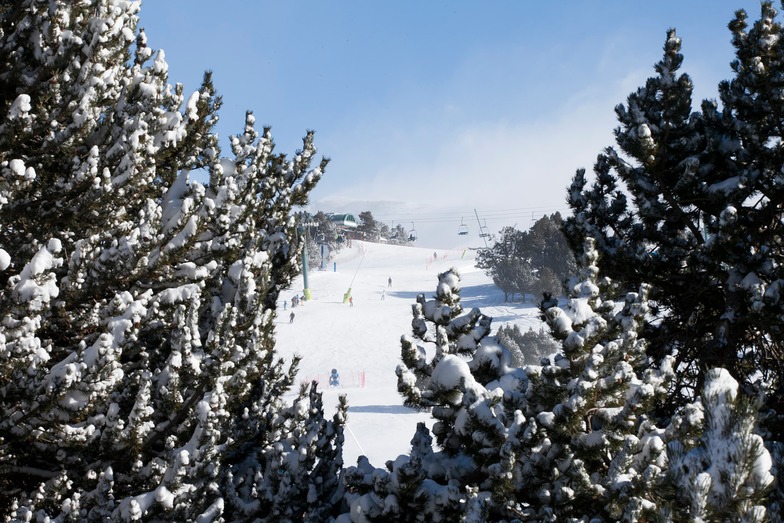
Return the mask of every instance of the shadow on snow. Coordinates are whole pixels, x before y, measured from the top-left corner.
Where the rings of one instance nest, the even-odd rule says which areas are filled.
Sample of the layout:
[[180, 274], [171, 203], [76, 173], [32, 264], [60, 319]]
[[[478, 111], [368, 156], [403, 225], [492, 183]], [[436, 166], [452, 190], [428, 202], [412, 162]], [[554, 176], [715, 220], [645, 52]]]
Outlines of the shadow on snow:
[[391, 414], [417, 414], [419, 411], [400, 405], [367, 405], [365, 406], [349, 406], [348, 411], [350, 413], [368, 413]]

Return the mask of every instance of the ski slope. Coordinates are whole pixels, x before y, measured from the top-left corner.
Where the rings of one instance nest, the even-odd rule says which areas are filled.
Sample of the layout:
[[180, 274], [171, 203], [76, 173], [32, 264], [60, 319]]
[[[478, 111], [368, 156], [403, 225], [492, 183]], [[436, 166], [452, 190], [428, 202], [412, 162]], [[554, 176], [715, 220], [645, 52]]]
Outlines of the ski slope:
[[[501, 324], [518, 324], [522, 328], [539, 327], [538, 311], [534, 303], [503, 303], [503, 294], [482, 271], [474, 266], [475, 250], [437, 250], [354, 241], [351, 248], [344, 248], [328, 265], [326, 271], [310, 270], [307, 276], [311, 299], [292, 309], [291, 298], [296, 294], [303, 295], [303, 277], [296, 278], [290, 290], [281, 293], [276, 324], [277, 353], [288, 361], [296, 354], [302, 356], [299, 375], [301, 381], [317, 380], [323, 393], [325, 415], [332, 416], [340, 394], [347, 395], [349, 406], [344, 449], [344, 465], [354, 465], [360, 455], [365, 455], [377, 467], [403, 453], [408, 453], [417, 422], [425, 422], [432, 427], [429, 414], [405, 408], [397, 391], [395, 370], [400, 358], [400, 336], [411, 332], [411, 307], [417, 295], [423, 293], [429, 298], [435, 294], [438, 274], [456, 266], [461, 275], [461, 303], [466, 311], [478, 307], [493, 318], [493, 334]], [[328, 379], [332, 368], [340, 373], [340, 387], [329, 387]], [[343, 300], [350, 287], [354, 306]], [[289, 315], [293, 310], [295, 317], [291, 324]], [[287, 300], [287, 309], [283, 310], [283, 300]]]

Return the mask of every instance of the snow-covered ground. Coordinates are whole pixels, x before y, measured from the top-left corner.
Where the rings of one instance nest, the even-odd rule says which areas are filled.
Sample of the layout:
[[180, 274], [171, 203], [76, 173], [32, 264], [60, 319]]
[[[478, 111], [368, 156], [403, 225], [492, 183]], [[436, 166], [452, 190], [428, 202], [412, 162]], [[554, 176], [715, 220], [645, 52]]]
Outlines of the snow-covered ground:
[[[522, 328], [539, 326], [538, 311], [533, 303], [504, 303], [503, 294], [482, 271], [474, 266], [475, 250], [437, 250], [415, 247], [404, 247], [355, 241], [351, 248], [345, 248], [330, 262], [326, 271], [311, 270], [307, 277], [312, 299], [292, 309], [290, 300], [296, 293], [302, 296], [303, 278], [298, 276], [289, 291], [282, 294], [288, 305], [284, 312], [280, 302], [276, 327], [277, 353], [288, 360], [296, 353], [302, 356], [299, 375], [300, 381], [318, 380], [323, 394], [326, 415], [331, 416], [340, 394], [348, 396], [349, 416], [345, 435], [344, 464], [353, 466], [360, 455], [366, 455], [372, 464], [378, 467], [410, 449], [410, 442], [418, 422], [423, 421], [432, 426], [429, 414], [405, 408], [397, 391], [395, 370], [400, 358], [400, 336], [411, 332], [411, 306], [420, 292], [430, 299], [435, 293], [438, 274], [452, 267], [458, 268], [461, 275], [461, 302], [466, 312], [475, 306], [494, 318], [492, 334], [503, 324], [517, 324]], [[340, 386], [332, 389], [328, 386], [330, 370], [334, 368], [340, 373]], [[350, 287], [354, 306], [343, 300]], [[289, 316], [292, 311], [296, 314], [292, 324]]]

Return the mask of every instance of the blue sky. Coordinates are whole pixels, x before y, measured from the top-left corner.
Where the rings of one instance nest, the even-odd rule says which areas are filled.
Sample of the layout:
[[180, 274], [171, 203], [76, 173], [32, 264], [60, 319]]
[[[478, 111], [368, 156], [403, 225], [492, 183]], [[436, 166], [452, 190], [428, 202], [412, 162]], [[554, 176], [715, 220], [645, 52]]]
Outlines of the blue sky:
[[[493, 233], [510, 224], [523, 229], [547, 212], [566, 212], [565, 193], [574, 171], [582, 166], [590, 170], [598, 152], [613, 143], [614, 107], [653, 74], [653, 64], [660, 59], [667, 28], [674, 27], [683, 41], [684, 67], [695, 83], [695, 101], [717, 97], [716, 84], [730, 77], [729, 64], [734, 57], [727, 25], [738, 8], [746, 9], [752, 22], [759, 17], [758, 0], [657, 0], [478, 1], [348, 0], [268, 1], [144, 0], [139, 17], [151, 47], [165, 50], [172, 82], [184, 83], [187, 94], [197, 88], [205, 70], [212, 69], [215, 86], [224, 99], [218, 131], [227, 154], [227, 136], [242, 131], [245, 110], [253, 110], [258, 126], [270, 125], [279, 152], [294, 153], [307, 129], [315, 129], [318, 151], [333, 160], [311, 198], [311, 210], [358, 213], [369, 209], [379, 220], [416, 229], [420, 245], [438, 248], [480, 245], [479, 224]], [[462, 218], [472, 230], [468, 236], [456, 236]]]

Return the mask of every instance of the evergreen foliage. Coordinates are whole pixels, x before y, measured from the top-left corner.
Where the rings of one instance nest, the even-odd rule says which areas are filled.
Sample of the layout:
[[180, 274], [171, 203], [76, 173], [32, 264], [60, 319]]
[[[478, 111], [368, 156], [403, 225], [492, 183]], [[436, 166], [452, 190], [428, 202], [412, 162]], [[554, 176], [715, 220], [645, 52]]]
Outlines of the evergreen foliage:
[[517, 257], [508, 257], [497, 260], [491, 270], [491, 276], [495, 285], [504, 292], [504, 301], [513, 301], [516, 295], [520, 295], [521, 299], [525, 300], [526, 295], [534, 290], [536, 282], [536, 277], [529, 261], [523, 258]]
[[[326, 265], [330, 258], [339, 252], [343, 246], [343, 242], [340, 237], [339, 232], [334, 222], [330, 220], [328, 215], [320, 211], [312, 216], [305, 213], [298, 213], [298, 219], [303, 229], [304, 237], [303, 241], [307, 244], [308, 263], [310, 268], [313, 269], [321, 266], [322, 262]], [[322, 260], [322, 245], [326, 247], [324, 252], [326, 256]]]
[[[231, 138], [232, 159], [223, 159], [213, 129], [221, 102], [207, 73], [199, 90], [186, 98], [181, 85], [169, 86], [165, 53], [147, 48], [145, 33], [137, 29], [139, 2], [121, 0], [57, 1], [22, 0], [0, 10], [0, 359], [0, 513], [5, 520], [70, 521], [323, 521], [338, 499], [345, 403], [327, 420], [316, 387], [303, 388], [289, 404], [282, 399], [294, 382], [297, 361], [287, 364], [275, 357], [273, 324], [276, 298], [296, 274], [299, 243], [291, 207], [304, 204], [328, 161], [310, 167], [316, 153], [311, 131], [293, 157], [274, 153], [270, 130], [255, 131], [253, 115], [248, 112], [243, 132]], [[189, 178], [194, 170], [209, 179], [204, 185]]]
[[668, 445], [670, 483], [675, 489], [676, 500], [668, 516], [675, 520], [763, 522], [770, 516], [780, 519], [780, 514], [774, 504], [769, 514], [763, 504], [773, 482], [771, 456], [765, 449], [763, 439], [756, 433], [758, 402], [738, 394], [738, 382], [724, 369], [713, 369], [706, 375], [706, 385], [700, 401], [696, 402], [674, 421], [678, 432], [683, 434], [696, 433], [700, 435], [695, 444], [689, 451], [681, 441], [673, 440]]
[[533, 223], [529, 229], [524, 235], [524, 254], [531, 260], [531, 264], [539, 271], [550, 270], [555, 276], [559, 283], [556, 293], [561, 294], [563, 282], [575, 275], [577, 271], [577, 261], [562, 231], [563, 217], [557, 212], [549, 216], [544, 215]]
[[771, 3], [762, 3], [760, 20], [749, 27], [742, 10], [730, 24], [737, 58], [732, 63], [734, 78], [719, 85], [721, 107], [716, 101], [703, 101], [700, 111], [692, 112], [692, 81], [679, 71], [682, 63], [681, 42], [673, 29], [668, 32], [662, 60], [655, 65], [656, 75], [615, 109], [620, 125], [616, 130], [618, 149], [609, 147], [599, 156], [594, 168], [595, 180], [589, 188], [584, 171], [578, 171], [569, 190], [569, 203], [575, 213], [563, 228], [572, 246], [579, 249], [585, 237], [595, 237], [605, 273], [624, 289], [633, 289], [642, 282], [650, 282], [656, 320], [649, 322], [644, 336], [651, 341], [652, 354], [660, 361], [672, 355], [676, 358], [677, 376], [670, 406], [676, 407], [698, 398], [708, 367], [723, 366], [749, 391], [757, 390], [765, 395], [765, 404], [780, 416], [771, 422], [781, 442], [784, 407], [782, 340], [784, 249], [782, 244], [784, 199], [781, 78], [784, 73], [784, 38]]
[[[491, 319], [475, 308], [465, 314], [460, 303], [459, 286], [460, 277], [457, 269], [452, 268], [438, 276], [439, 282], [434, 299], [427, 300], [423, 294], [418, 295], [416, 304], [412, 306], [413, 317], [412, 324], [413, 338], [405, 335], [401, 337], [402, 355], [402, 362], [395, 371], [398, 377], [398, 390], [403, 395], [406, 405], [415, 408], [427, 408], [449, 404], [449, 400], [443, 396], [449, 394], [433, 383], [433, 374], [440, 363], [450, 356], [472, 357], [479, 346], [479, 342], [489, 334]], [[416, 340], [427, 343], [434, 349], [433, 354], [429, 357], [423, 346], [417, 345]]]
[[402, 224], [399, 223], [394, 225], [394, 227], [389, 228], [388, 237], [390, 243], [400, 245], [409, 245], [411, 242], [410, 238], [410, 234]]
[[[275, 302], [296, 273], [303, 241], [291, 209], [305, 203], [328, 161], [312, 166], [316, 152], [311, 131], [291, 159], [275, 152], [269, 128], [258, 133], [249, 112], [242, 133], [231, 138], [231, 159], [223, 158], [213, 129], [221, 102], [207, 73], [199, 90], [186, 99], [181, 85], [169, 86], [165, 55], [147, 47], [145, 33], [137, 29], [139, 2], [123, 0], [23, 0], [0, 8], [0, 489], [0, 515], [8, 521], [568, 521], [781, 521], [782, 486], [773, 478], [782, 465], [781, 301], [782, 273], [782, 30], [770, 3], [762, 3], [762, 19], [749, 28], [742, 10], [730, 25], [736, 47], [735, 78], [720, 85], [722, 107], [711, 101], [692, 114], [690, 79], [679, 72], [680, 40], [670, 30], [656, 75], [617, 109], [619, 152], [609, 147], [597, 160], [593, 187], [579, 170], [568, 195], [575, 213], [563, 228], [581, 263], [562, 307], [545, 297], [541, 309], [559, 349], [555, 356], [521, 368], [512, 350], [489, 335], [492, 318], [460, 304], [460, 275], [453, 269], [440, 274], [433, 298], [420, 294], [412, 308], [412, 334], [402, 336], [397, 387], [407, 406], [433, 413], [433, 430], [419, 424], [409, 453], [377, 468], [362, 457], [357, 466], [341, 470], [345, 399], [327, 420], [316, 384], [301, 387], [288, 401], [299, 361], [282, 362], [274, 353]], [[481, 261], [509, 283], [509, 293], [531, 292], [526, 274], [559, 281], [577, 269], [561, 253], [548, 263], [545, 249], [558, 221], [554, 216], [525, 234], [511, 228]], [[360, 214], [363, 227], [378, 237], [384, 228], [368, 212]], [[504, 329], [498, 337], [519, 347], [526, 335]], [[204, 184], [190, 179], [193, 171], [207, 178]]]
[[[768, 493], [773, 480], [771, 456], [758, 433], [756, 409], [738, 395], [738, 385], [723, 368], [709, 371], [702, 400], [687, 406], [668, 421], [656, 419], [657, 404], [666, 401], [675, 372], [672, 356], [656, 365], [648, 352], [648, 341], [640, 335], [650, 314], [649, 286], [644, 285], [618, 303], [604, 298], [612, 283], [598, 275], [598, 255], [591, 240], [585, 240], [581, 275], [568, 283], [569, 298], [563, 307], [547, 306], [542, 311], [561, 348], [553, 360], [543, 360], [542, 366], [512, 367], [510, 353], [487, 336], [490, 320], [476, 310], [464, 315], [459, 307], [459, 278], [454, 270], [440, 275], [435, 299], [425, 300], [421, 294], [413, 308], [413, 337], [403, 336], [397, 385], [408, 406], [430, 409], [435, 420], [432, 433], [421, 423], [412, 440], [412, 452], [377, 468], [364, 459], [345, 473], [347, 512], [338, 518], [338, 522], [391, 521], [568, 521], [762, 521], [776, 512]], [[451, 326], [474, 325], [458, 336]]]
[[535, 280], [534, 269], [529, 259], [524, 252], [523, 243], [524, 233], [511, 227], [504, 227], [500, 232], [501, 238], [496, 241], [490, 249], [480, 249], [477, 254], [476, 263], [479, 268], [485, 269], [486, 273], [492, 278], [495, 285], [504, 292], [504, 301], [514, 300], [514, 294], [521, 294], [524, 299], [526, 293], [532, 292]]
[[519, 293], [524, 300], [527, 293], [542, 296], [545, 292], [550, 295], [560, 295], [563, 291], [563, 282], [576, 272], [576, 261], [560, 228], [563, 222], [559, 212], [549, 216], [544, 216], [535, 222], [528, 231], [520, 231], [512, 227], [504, 227], [500, 232], [500, 237], [491, 248], [479, 250], [477, 257], [477, 267], [485, 269], [494, 282], [504, 293], [506, 302]]
[[501, 326], [496, 333], [496, 337], [499, 343], [509, 350], [512, 356], [512, 365], [522, 367], [528, 364], [537, 365], [541, 364], [541, 360], [557, 352], [560, 347], [548, 330], [542, 328], [535, 330], [531, 328], [524, 332], [517, 325]]
[[[428, 314], [423, 296], [414, 308], [414, 338], [403, 336], [398, 388], [408, 405], [432, 409], [434, 441], [423, 425], [414, 436], [411, 453], [376, 469], [364, 462], [346, 472], [351, 521], [377, 520], [412, 513], [434, 521], [782, 521], [782, 485], [775, 477], [782, 468], [782, 299], [782, 130], [781, 84], [784, 40], [771, 3], [763, 2], [761, 19], [749, 28], [742, 10], [730, 25], [736, 50], [735, 78], [720, 85], [721, 104], [704, 102], [699, 112], [691, 112], [691, 79], [678, 72], [683, 60], [675, 30], [669, 31], [656, 75], [618, 107], [617, 149], [607, 148], [593, 168], [597, 179], [589, 189], [584, 171], [578, 171], [568, 195], [574, 214], [563, 228], [580, 261], [581, 275], [567, 285], [569, 299], [561, 308], [547, 295], [541, 310], [560, 347], [554, 359], [516, 370], [508, 351], [482, 335], [471, 350], [459, 354], [443, 326], [460, 318], [451, 306], [459, 301], [457, 281], [441, 279]], [[501, 241], [484, 255], [519, 256], [512, 241]]]
[[377, 220], [373, 215], [371, 211], [363, 211], [358, 214], [359, 221], [358, 226], [356, 231], [361, 239], [372, 242], [384, 242], [397, 245], [409, 245], [414, 239], [409, 231], [403, 225], [399, 223], [392, 227], [384, 223]]
[[377, 221], [370, 211], [364, 211], [359, 213], [358, 217], [359, 221], [356, 231], [360, 236], [361, 239], [372, 242], [378, 242], [381, 235], [381, 223]]

